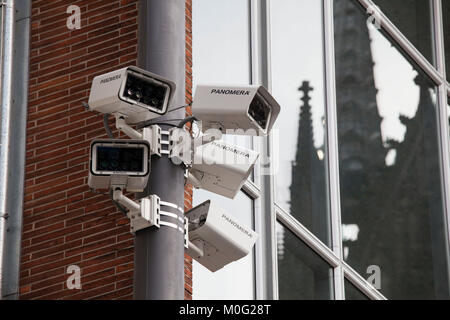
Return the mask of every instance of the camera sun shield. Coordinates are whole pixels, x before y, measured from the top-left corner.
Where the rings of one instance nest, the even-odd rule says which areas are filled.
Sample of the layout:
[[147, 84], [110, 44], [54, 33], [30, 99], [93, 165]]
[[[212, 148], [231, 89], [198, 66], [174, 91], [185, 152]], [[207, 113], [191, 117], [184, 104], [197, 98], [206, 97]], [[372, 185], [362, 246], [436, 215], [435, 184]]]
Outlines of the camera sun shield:
[[97, 112], [113, 114], [118, 113], [124, 116], [128, 124], [134, 124], [164, 115], [167, 111], [174, 93], [176, 87], [173, 82], [158, 75], [136, 67], [132, 66], [98, 76], [93, 79], [89, 100], [90, 109]]
[[223, 133], [227, 133], [243, 135], [267, 135], [271, 130], [280, 111], [280, 106], [267, 90], [262, 86], [253, 85], [240, 87], [233, 86], [221, 86], [199, 85], [196, 89], [192, 110], [194, 116], [202, 122], [202, 132], [212, 128], [219, 129]]

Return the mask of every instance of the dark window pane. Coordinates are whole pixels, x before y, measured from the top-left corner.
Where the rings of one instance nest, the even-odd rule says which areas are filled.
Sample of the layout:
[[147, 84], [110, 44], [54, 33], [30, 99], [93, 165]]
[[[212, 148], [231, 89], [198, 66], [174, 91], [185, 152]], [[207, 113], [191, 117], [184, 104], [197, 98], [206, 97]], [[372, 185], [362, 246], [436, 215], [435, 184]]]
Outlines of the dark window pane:
[[343, 227], [344, 257], [362, 276], [368, 278], [370, 269], [374, 266], [380, 268], [381, 292], [389, 299], [426, 299], [449, 298], [448, 277], [448, 253], [446, 249], [445, 219], [442, 204], [441, 178], [439, 156], [435, 86], [418, 68], [410, 64], [396, 48], [372, 25], [367, 26], [366, 17], [355, 6], [352, 1], [336, 0], [335, 24], [337, 101], [342, 223]]
[[443, 27], [444, 31], [445, 53], [445, 57], [446, 71], [447, 79], [450, 83], [450, 0], [442, 0], [443, 14]]
[[384, 13], [408, 39], [430, 62], [434, 63], [433, 55], [432, 26], [432, 2], [429, 0], [374, 0], [374, 3], [379, 6]]
[[279, 151], [275, 153], [277, 166], [274, 178], [276, 183], [275, 196], [277, 203], [291, 214], [326, 244], [330, 245], [330, 227], [327, 201], [325, 165], [326, 159], [325, 130], [324, 120], [325, 116], [323, 38], [322, 3], [316, 0], [285, 0], [270, 2], [271, 26], [271, 51], [272, 91], [274, 96], [283, 108], [275, 124], [274, 132], [275, 144]]
[[345, 280], [345, 299], [348, 300], [370, 300], [370, 299], [354, 286], [351, 282], [346, 279]]
[[278, 223], [277, 225], [278, 253], [278, 266], [279, 298], [285, 300], [291, 299], [294, 300], [329, 300], [333, 299], [333, 272], [332, 268], [306, 245], [304, 242], [299, 239], [289, 230]]

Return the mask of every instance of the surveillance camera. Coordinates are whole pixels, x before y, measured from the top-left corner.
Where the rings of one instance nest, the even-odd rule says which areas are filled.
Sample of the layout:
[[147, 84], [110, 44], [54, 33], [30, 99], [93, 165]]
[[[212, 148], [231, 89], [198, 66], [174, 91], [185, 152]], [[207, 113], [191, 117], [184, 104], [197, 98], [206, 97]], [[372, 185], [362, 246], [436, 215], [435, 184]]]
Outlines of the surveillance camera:
[[220, 130], [224, 133], [231, 133], [230, 130], [234, 130], [233, 134], [259, 135], [267, 135], [271, 130], [280, 111], [280, 106], [268, 91], [262, 86], [253, 85], [238, 87], [229, 87], [201, 85], [197, 86], [192, 109], [193, 115], [202, 122], [202, 130], [205, 131], [211, 128], [215, 128]]
[[91, 110], [103, 113], [119, 113], [125, 116], [128, 124], [134, 124], [154, 118], [165, 114], [170, 103], [175, 90], [175, 84], [172, 82], [160, 76], [138, 68], [132, 66], [98, 76], [93, 79], [89, 100], [89, 105]]
[[141, 140], [109, 140], [95, 140], [91, 143], [90, 158], [90, 167], [88, 179], [88, 185], [94, 189], [108, 189], [114, 187], [120, 187], [131, 192], [142, 192], [146, 186], [150, 172], [151, 165], [150, 160], [150, 145], [147, 141]]
[[195, 148], [193, 159], [192, 166], [189, 172], [192, 177], [191, 182], [195, 187], [204, 189], [229, 198], [234, 198], [249, 177], [258, 158], [259, 154], [255, 151], [240, 147], [217, 140]]
[[[190, 244], [188, 248], [188, 253], [197, 261], [211, 271], [214, 272], [222, 268], [228, 264], [244, 257], [251, 251], [259, 235], [248, 227], [243, 224], [236, 218], [230, 215], [223, 209], [213, 204], [209, 200], [192, 209], [185, 214], [189, 221], [188, 234]], [[189, 250], [191, 244], [200, 250]]]

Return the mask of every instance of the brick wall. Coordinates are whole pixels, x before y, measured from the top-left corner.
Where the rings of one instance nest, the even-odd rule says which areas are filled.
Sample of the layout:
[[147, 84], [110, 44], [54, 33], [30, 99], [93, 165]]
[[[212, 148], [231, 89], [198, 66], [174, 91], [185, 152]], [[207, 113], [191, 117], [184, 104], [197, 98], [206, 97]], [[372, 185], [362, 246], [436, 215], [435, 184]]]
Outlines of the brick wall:
[[[129, 232], [128, 220], [116, 210], [108, 196], [91, 193], [87, 184], [89, 142], [95, 138], [106, 137], [101, 115], [84, 110], [81, 101], [87, 101], [92, 78], [97, 75], [137, 63], [137, 0], [33, 0], [32, 9], [29, 104], [28, 108], [25, 203], [20, 280], [20, 299], [132, 299], [134, 239]], [[191, 0], [187, 0], [186, 11], [186, 62], [186, 98], [189, 103], [192, 97], [191, 46]], [[67, 268], [70, 264], [81, 267], [82, 290], [68, 290], [66, 286]], [[69, 5], [78, 5], [81, 9], [82, 26], [80, 30], [68, 30], [66, 23], [68, 16], [66, 10]], [[186, 256], [185, 298], [190, 300], [192, 292], [192, 270], [190, 257]], [[192, 190], [187, 188], [185, 206], [190, 209], [192, 198]]]

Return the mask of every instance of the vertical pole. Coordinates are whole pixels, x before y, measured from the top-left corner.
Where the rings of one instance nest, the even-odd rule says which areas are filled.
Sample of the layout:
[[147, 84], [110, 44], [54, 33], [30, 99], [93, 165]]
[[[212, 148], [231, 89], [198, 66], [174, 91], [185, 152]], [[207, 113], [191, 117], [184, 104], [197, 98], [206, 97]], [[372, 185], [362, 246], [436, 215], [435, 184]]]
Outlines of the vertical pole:
[[14, 63], [12, 69], [12, 105], [10, 117], [10, 133], [9, 168], [8, 172], [9, 176], [14, 178], [8, 180], [7, 191], [7, 202], [6, 206], [9, 217], [7, 221], [7, 229], [5, 242], [3, 272], [4, 277], [3, 286], [2, 299], [15, 300], [19, 299], [19, 279], [21, 244], [22, 233], [25, 167], [27, 113], [29, 68], [31, 0], [24, 0], [15, 2], [14, 33]]
[[[175, 82], [177, 87], [173, 100], [173, 106], [181, 106], [185, 104], [185, 0], [139, 0], [139, 67], [163, 76]], [[135, 246], [134, 298], [141, 300], [168, 300], [173, 299], [182, 300], [184, 296], [184, 237], [183, 233], [184, 227], [181, 223], [164, 216], [160, 220], [182, 227], [180, 229], [162, 225], [160, 229], [145, 229], [136, 233]], [[171, 203], [180, 208], [184, 208], [184, 169], [180, 166], [175, 166], [165, 154], [161, 158], [153, 157], [150, 178], [145, 192], [137, 197], [142, 197], [152, 194], [158, 195], [163, 203]], [[179, 119], [184, 118], [186, 112], [182, 109], [165, 115], [164, 119]], [[167, 206], [162, 205], [162, 210], [172, 212], [182, 216], [180, 210]], [[167, 130], [171, 127], [162, 125], [162, 131]]]
[[10, 127], [12, 99], [12, 90], [13, 40], [14, 18], [14, 9], [13, 0], [5, 0], [2, 5], [3, 25], [2, 42], [1, 81], [1, 112], [0, 116], [1, 120], [0, 137], [0, 292], [3, 297], [4, 272], [5, 238], [7, 219], [9, 215], [7, 211], [7, 191], [9, 171], [9, 156], [11, 135], [10, 134]]

